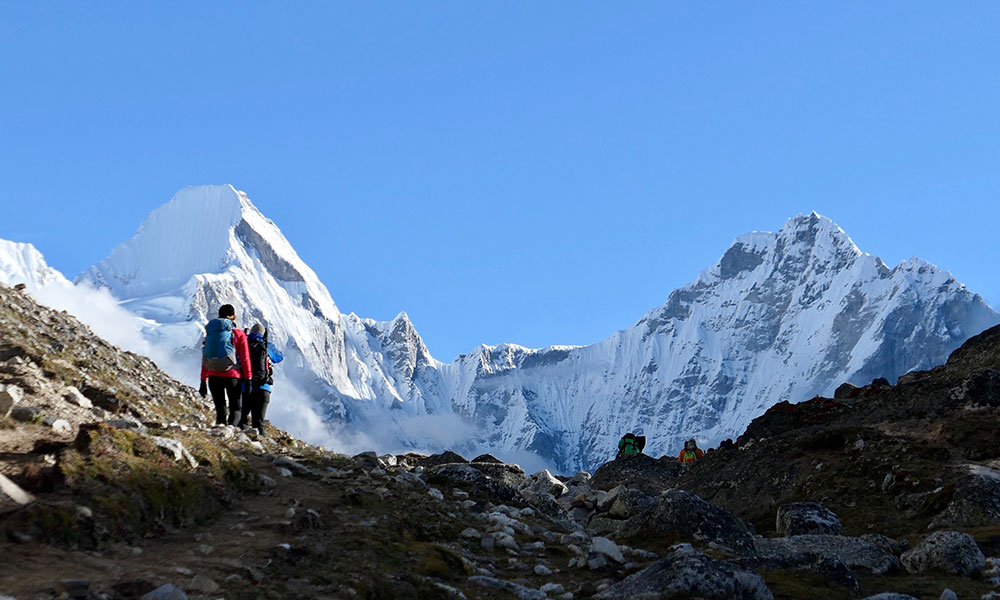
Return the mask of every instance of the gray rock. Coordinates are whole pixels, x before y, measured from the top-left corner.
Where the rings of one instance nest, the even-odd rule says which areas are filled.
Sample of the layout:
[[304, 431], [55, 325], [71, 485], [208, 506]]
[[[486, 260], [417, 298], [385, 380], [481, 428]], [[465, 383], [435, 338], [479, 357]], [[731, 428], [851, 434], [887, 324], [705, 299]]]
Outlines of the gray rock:
[[[819, 560], [836, 561], [852, 569], [863, 569], [875, 575], [883, 575], [898, 567], [900, 562], [895, 556], [873, 542], [855, 537], [824, 535], [802, 535], [782, 538], [755, 538], [756, 563], [767, 568], [803, 568], [808, 569]], [[829, 570], [829, 564], [822, 565], [824, 570]]]
[[[546, 577], [552, 575], [552, 570], [544, 565], [536, 565], [533, 571], [536, 575]], [[544, 592], [544, 585], [542, 590]], [[562, 589], [559, 590], [561, 593]]]
[[260, 482], [263, 487], [271, 489], [276, 487], [277, 485], [276, 481], [272, 478], [264, 474], [259, 473], [258, 476]]
[[556, 595], [564, 593], [565, 590], [563, 585], [556, 583], [548, 583], [540, 586], [540, 591], [548, 595]]
[[140, 597], [140, 600], [187, 600], [186, 594], [181, 590], [171, 584], [166, 584]]
[[381, 466], [378, 455], [372, 451], [367, 451], [353, 456], [352, 458], [356, 466], [364, 470], [369, 471], [376, 468], [380, 468]]
[[956, 593], [950, 589], [946, 588], [942, 593], [939, 600], [958, 600], [958, 597]]
[[62, 392], [62, 399], [67, 402], [76, 406], [87, 409], [91, 409], [94, 407], [92, 401], [82, 394], [79, 389], [74, 386], [69, 386]]
[[909, 548], [909, 542], [905, 540], [897, 540], [881, 534], [865, 534], [860, 536], [861, 539], [872, 542], [887, 552], [896, 556], [899, 556]]
[[213, 594], [219, 590], [220, 586], [212, 579], [203, 575], [195, 575], [188, 587], [190, 591], [205, 594]]
[[653, 600], [683, 597], [693, 597], [709, 600], [773, 600], [773, 596], [759, 575], [752, 572], [697, 552], [687, 545], [682, 545], [677, 550], [647, 568], [604, 590], [592, 597], [601, 600], [630, 600], [634, 598]]
[[277, 458], [274, 462], [275, 466], [287, 469], [298, 475], [316, 475], [316, 473], [310, 468], [285, 456]]
[[980, 571], [985, 564], [985, 557], [970, 534], [951, 531], [938, 531], [933, 533], [922, 542], [902, 555], [900, 559], [908, 573], [917, 574], [929, 571], [938, 571], [955, 575], [971, 575]]
[[654, 495], [672, 486], [683, 471], [682, 465], [676, 461], [676, 457], [665, 457], [661, 459], [655, 459], [644, 454], [639, 454], [617, 458], [602, 465], [595, 473], [589, 483], [592, 488], [602, 490], [609, 490], [618, 486], [624, 486], [633, 489], [638, 489]]
[[294, 475], [292, 471], [284, 467], [278, 467], [277, 470], [278, 474], [282, 477], [288, 478], [289, 477], [293, 477]]
[[54, 433], [67, 434], [72, 433], [73, 428], [69, 421], [62, 419], [55, 419], [51, 422], [50, 426]]
[[621, 551], [616, 543], [605, 537], [595, 537], [592, 541], [592, 549], [593, 551], [603, 555], [620, 564], [625, 562]]
[[556, 498], [558, 498], [568, 491], [567, 486], [556, 478], [547, 470], [542, 470], [527, 477], [518, 489], [523, 494], [526, 489], [537, 494], [548, 494]]
[[464, 538], [473, 539], [482, 539], [483, 534], [475, 528], [469, 527], [462, 531], [460, 535]]
[[18, 485], [1, 473], [0, 474], [0, 508], [5, 504], [21, 506], [31, 503], [35, 500], [34, 496], [24, 490]]
[[185, 461], [192, 468], [197, 468], [198, 462], [179, 440], [158, 436], [150, 436], [156, 446], [169, 456], [176, 462]]
[[10, 413], [13, 407], [22, 400], [24, 395], [22, 390], [18, 386], [11, 384], [0, 384], [0, 418], [6, 418]]
[[994, 526], [1000, 525], [1000, 471], [977, 465], [969, 467], [970, 473], [957, 480], [949, 503], [931, 522], [928, 528], [932, 530]]
[[613, 518], [624, 519], [634, 517], [651, 508], [657, 504], [657, 498], [639, 490], [623, 489], [616, 496], [608, 511], [608, 515]]
[[473, 576], [468, 578], [468, 582], [490, 589], [499, 590], [507, 592], [522, 600], [545, 600], [547, 596], [546, 593], [510, 582], [491, 577], [483, 576]]
[[14, 406], [10, 412], [10, 417], [20, 422], [27, 423], [32, 422], [39, 418], [42, 412], [39, 407], [31, 406], [22, 405]]
[[436, 488], [432, 488], [427, 491], [428, 495], [437, 500], [442, 501], [444, 500], [444, 496], [442, 492]]
[[776, 522], [776, 528], [779, 533], [786, 536], [817, 534], [826, 535], [839, 535], [842, 529], [839, 517], [832, 511], [821, 504], [812, 502], [800, 502], [780, 506], [777, 511]]
[[754, 533], [751, 527], [731, 514], [705, 501], [696, 495], [689, 492], [678, 490], [668, 490], [661, 495], [656, 506], [629, 520], [625, 538], [631, 541], [641, 542], [652, 536], [671, 535], [691, 540], [714, 541], [738, 554], [747, 555], [754, 553]]

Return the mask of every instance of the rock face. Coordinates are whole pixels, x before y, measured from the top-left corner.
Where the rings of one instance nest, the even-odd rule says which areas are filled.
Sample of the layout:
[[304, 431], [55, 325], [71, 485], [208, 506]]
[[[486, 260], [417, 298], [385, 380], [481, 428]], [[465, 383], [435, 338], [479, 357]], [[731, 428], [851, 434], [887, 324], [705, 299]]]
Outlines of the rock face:
[[628, 600], [639, 598], [651, 600], [694, 597], [709, 600], [773, 600], [773, 595], [759, 575], [697, 552], [689, 547], [682, 547], [660, 561], [593, 596], [601, 600]]
[[811, 534], [818, 534], [839, 535], [841, 531], [841, 523], [836, 514], [821, 504], [809, 502], [802, 502], [783, 505], [778, 509], [776, 517], [776, 530], [781, 534], [789, 536]]
[[910, 574], [916, 574], [932, 571], [936, 571], [954, 575], [971, 575], [980, 571], [985, 563], [985, 557], [976, 544], [971, 535], [952, 531], [938, 531], [933, 533], [925, 540], [901, 556], [902, 564]]
[[754, 532], [747, 524], [723, 510], [706, 502], [694, 494], [679, 490], [668, 490], [661, 495], [656, 506], [629, 521], [626, 539], [645, 540], [655, 536], [675, 536], [683, 540], [710, 540], [738, 554], [748, 555], [754, 552]]

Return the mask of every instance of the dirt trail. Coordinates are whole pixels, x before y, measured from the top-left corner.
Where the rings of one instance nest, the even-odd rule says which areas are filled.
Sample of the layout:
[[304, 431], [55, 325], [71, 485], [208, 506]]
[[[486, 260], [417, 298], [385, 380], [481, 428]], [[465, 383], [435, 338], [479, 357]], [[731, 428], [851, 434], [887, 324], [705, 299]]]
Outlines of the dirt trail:
[[[18, 544], [4, 542], [0, 547], [0, 593], [20, 599], [57, 597], [58, 581], [65, 579], [85, 579], [91, 582], [91, 591], [110, 592], [113, 585], [131, 581], [147, 582], [155, 586], [171, 583], [187, 591], [195, 574], [205, 576], [220, 584], [228, 577], [235, 574], [246, 580], [254, 579], [247, 567], [259, 572], [266, 567], [266, 557], [280, 544], [295, 544], [296, 534], [281, 530], [289, 522], [286, 513], [289, 507], [299, 506], [298, 510], [321, 506], [330, 491], [329, 484], [314, 480], [281, 476], [268, 458], [250, 455], [249, 459], [253, 467], [277, 481], [277, 486], [255, 495], [244, 496], [210, 523], [199, 527], [167, 531], [160, 535], [141, 540], [131, 546], [117, 545], [96, 551], [69, 551], [38, 543]], [[216, 598], [224, 595], [188, 593], [190, 598]]]

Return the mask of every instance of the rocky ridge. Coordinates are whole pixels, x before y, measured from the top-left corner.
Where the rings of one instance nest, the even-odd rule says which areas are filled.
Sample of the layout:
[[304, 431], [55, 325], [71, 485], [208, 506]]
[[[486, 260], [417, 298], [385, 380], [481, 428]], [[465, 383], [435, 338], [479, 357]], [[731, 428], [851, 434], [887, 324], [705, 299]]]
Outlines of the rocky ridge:
[[894, 387], [882, 383], [843, 391], [843, 397], [776, 407], [753, 422], [736, 449], [712, 451], [691, 468], [681, 468], [672, 458], [630, 457], [610, 461], [595, 473], [556, 478], [546, 471], [531, 474], [486, 454], [467, 460], [456, 453], [344, 456], [305, 444], [272, 427], [258, 440], [230, 427], [211, 428], [208, 403], [139, 356], [120, 351], [96, 337], [71, 316], [40, 307], [28, 295], [0, 286], [0, 537], [4, 559], [0, 572], [0, 593], [15, 598], [537, 598], [859, 598], [890, 591], [935, 598], [947, 587], [965, 598], [989, 595], [1000, 578], [994, 537], [998, 494], [987, 484], [996, 452], [989, 436], [995, 418], [1000, 328], [968, 341], [944, 366], [908, 376]]

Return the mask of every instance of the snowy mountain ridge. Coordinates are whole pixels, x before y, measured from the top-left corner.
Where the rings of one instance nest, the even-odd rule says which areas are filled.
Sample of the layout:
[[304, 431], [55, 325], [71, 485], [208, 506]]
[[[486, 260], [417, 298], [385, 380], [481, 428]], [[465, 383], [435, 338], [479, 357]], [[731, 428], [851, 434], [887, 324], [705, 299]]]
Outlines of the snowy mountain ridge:
[[[382, 450], [451, 448], [467, 452], [486, 451], [523, 462], [531, 455], [562, 472], [593, 467], [613, 455], [618, 437], [629, 429], [646, 434], [648, 454], [672, 454], [688, 436], [710, 443], [738, 434], [752, 418], [781, 400], [799, 401], [831, 390], [842, 381], [862, 383], [941, 363], [965, 339], [1000, 321], [1000, 316], [946, 272], [916, 258], [892, 268], [860, 250], [839, 226], [815, 213], [793, 217], [775, 233], [755, 232], [739, 236], [717, 262], [633, 325], [594, 345], [531, 349], [511, 344], [479, 347], [447, 364], [435, 360], [405, 312], [385, 323], [340, 312], [327, 289], [274, 225], [231, 185], [186, 188], [150, 215], [136, 235], [79, 277], [77, 281], [107, 288], [145, 322], [144, 334], [151, 343], [191, 362], [190, 372], [173, 374], [193, 383], [203, 323], [222, 302], [237, 305], [241, 326], [261, 322], [272, 327], [272, 339], [287, 351], [278, 390], [298, 391], [336, 432], [361, 432]], [[277, 412], [273, 418], [281, 424], [295, 415]]]

